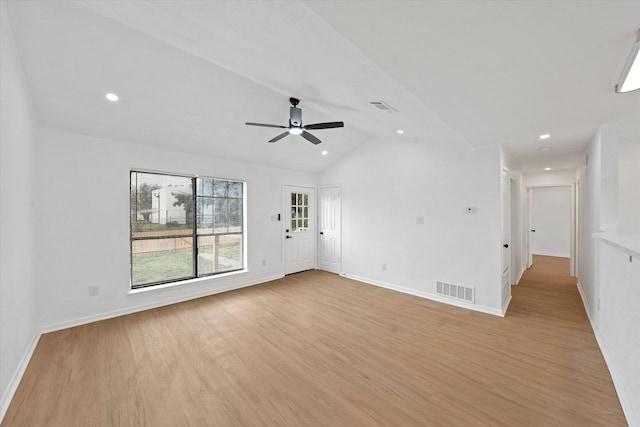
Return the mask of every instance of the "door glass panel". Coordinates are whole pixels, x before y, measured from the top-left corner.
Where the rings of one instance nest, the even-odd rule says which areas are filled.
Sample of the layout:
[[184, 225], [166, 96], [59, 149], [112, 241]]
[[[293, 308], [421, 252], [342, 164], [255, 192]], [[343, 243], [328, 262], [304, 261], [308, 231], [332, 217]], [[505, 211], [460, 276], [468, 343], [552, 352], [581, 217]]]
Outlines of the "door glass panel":
[[309, 226], [309, 195], [306, 193], [291, 193], [291, 232], [299, 232], [306, 231]]

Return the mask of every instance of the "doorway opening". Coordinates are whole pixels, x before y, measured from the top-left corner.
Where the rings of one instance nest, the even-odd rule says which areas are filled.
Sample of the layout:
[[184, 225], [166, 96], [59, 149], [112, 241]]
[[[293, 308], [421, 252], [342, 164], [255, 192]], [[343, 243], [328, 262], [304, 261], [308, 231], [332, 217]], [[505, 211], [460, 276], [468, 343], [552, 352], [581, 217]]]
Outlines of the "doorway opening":
[[569, 258], [569, 269], [568, 274], [575, 277], [575, 219], [576, 209], [574, 185], [531, 187], [527, 188], [527, 245], [527, 269], [531, 268], [534, 261], [534, 255], [563, 258]]

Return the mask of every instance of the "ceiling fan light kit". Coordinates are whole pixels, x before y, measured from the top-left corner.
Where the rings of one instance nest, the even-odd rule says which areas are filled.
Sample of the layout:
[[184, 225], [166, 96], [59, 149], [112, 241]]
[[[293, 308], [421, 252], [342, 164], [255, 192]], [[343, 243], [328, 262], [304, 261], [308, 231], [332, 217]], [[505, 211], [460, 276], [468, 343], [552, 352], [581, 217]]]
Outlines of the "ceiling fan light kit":
[[335, 128], [344, 127], [344, 122], [330, 122], [310, 124], [305, 126], [302, 125], [302, 111], [297, 106], [300, 100], [292, 97], [289, 100], [292, 105], [290, 108], [290, 112], [289, 125], [287, 126], [249, 122], [244, 123], [251, 126], [269, 127], [287, 129], [287, 130], [268, 141], [270, 143], [276, 142], [290, 134], [299, 135], [316, 145], [323, 142], [306, 130], [314, 130]]

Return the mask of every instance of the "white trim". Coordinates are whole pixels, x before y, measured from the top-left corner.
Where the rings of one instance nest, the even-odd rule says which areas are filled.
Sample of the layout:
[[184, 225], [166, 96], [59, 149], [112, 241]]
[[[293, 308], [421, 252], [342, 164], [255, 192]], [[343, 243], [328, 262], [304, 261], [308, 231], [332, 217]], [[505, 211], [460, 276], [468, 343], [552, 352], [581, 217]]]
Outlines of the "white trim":
[[580, 282], [578, 280], [577, 287], [578, 291], [582, 301], [588, 318], [594, 332], [595, 335], [595, 331], [594, 322], [593, 320], [590, 313], [590, 307], [588, 303], [588, 301], [583, 291], [583, 289]]
[[170, 282], [156, 285], [146, 286], [139, 288], [129, 288], [128, 295], [133, 295], [142, 294], [159, 290], [185, 286], [211, 280], [212, 279], [219, 279], [249, 272], [248, 268], [243, 268], [245, 269], [221, 273], [189, 279]]
[[263, 278], [257, 280], [233, 285], [229, 285], [213, 290], [199, 291], [181, 295], [150, 303], [137, 305], [136, 306], [104, 312], [88, 316], [42, 326], [41, 333], [47, 333], [98, 321], [147, 310], [194, 299], [234, 290], [252, 286], [279, 279], [285, 276], [281, 274], [272, 276]]
[[[341, 273], [340, 275], [346, 278], [368, 284], [419, 297], [447, 304], [480, 312], [497, 316], [504, 317], [506, 310], [506, 306], [501, 309], [497, 309], [480, 305], [473, 304], [469, 304], [442, 297], [438, 295], [409, 288], [399, 286], [345, 273]], [[508, 301], [506, 305], [508, 306]], [[509, 299], [510, 302], [511, 297]]]
[[609, 232], [597, 232], [592, 234], [593, 237], [619, 250], [635, 257], [640, 257], [640, 233], [631, 233]]
[[613, 360], [609, 351], [598, 333], [594, 330], [595, 337], [610, 373], [621, 405], [629, 426], [640, 426], [640, 414], [636, 413], [634, 408], [634, 404], [627, 391], [626, 382], [624, 381], [625, 377], [619, 372]]
[[499, 316], [504, 317], [505, 317], [506, 313], [512, 299], [512, 295], [509, 295], [508, 299], [503, 303], [502, 310], [502, 314]]
[[522, 278], [524, 273], [526, 270], [524, 267], [519, 274], [517, 280], [511, 285], [518, 285]]
[[579, 282], [577, 286], [591, 327], [610, 374], [626, 419], [629, 426], [640, 426], [640, 414], [636, 413], [633, 402], [629, 396], [624, 378], [625, 378], [619, 371], [616, 366], [610, 352], [607, 348], [594, 323], [590, 313], [589, 307], [581, 286]]
[[37, 332], [33, 337], [20, 361], [0, 401], [0, 423], [2, 422], [17, 389], [29, 363], [41, 336], [41, 332]]

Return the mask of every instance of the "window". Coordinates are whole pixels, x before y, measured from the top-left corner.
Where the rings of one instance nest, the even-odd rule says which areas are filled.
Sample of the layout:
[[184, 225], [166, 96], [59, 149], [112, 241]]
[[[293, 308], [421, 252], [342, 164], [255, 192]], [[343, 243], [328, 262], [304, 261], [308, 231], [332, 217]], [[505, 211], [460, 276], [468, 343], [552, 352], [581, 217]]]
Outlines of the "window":
[[244, 195], [244, 182], [222, 179], [182, 176], [132, 171], [130, 188], [131, 232], [131, 288], [139, 288], [243, 269], [244, 251], [244, 221], [243, 217]]

